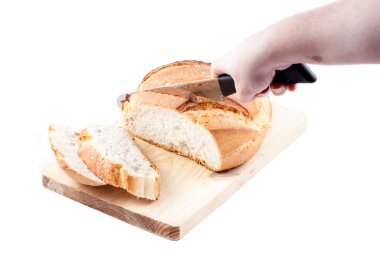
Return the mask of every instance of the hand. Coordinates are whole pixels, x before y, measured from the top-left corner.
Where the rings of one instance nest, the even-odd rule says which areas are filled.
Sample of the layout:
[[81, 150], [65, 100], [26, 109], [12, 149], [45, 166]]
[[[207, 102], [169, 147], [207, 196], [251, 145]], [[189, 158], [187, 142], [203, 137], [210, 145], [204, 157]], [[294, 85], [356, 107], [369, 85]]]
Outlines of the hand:
[[265, 45], [263, 35], [261, 34], [256, 34], [245, 40], [223, 57], [213, 63], [211, 67], [211, 73], [214, 78], [222, 74], [227, 74], [231, 75], [235, 82], [238, 98], [243, 102], [247, 102], [251, 101], [258, 96], [264, 96], [271, 90], [274, 95], [282, 95], [287, 91], [294, 91], [296, 88], [296, 84], [287, 85], [279, 84], [270, 84], [275, 74], [275, 70], [282, 70], [287, 68], [292, 64], [285, 64], [280, 62], [276, 63]]

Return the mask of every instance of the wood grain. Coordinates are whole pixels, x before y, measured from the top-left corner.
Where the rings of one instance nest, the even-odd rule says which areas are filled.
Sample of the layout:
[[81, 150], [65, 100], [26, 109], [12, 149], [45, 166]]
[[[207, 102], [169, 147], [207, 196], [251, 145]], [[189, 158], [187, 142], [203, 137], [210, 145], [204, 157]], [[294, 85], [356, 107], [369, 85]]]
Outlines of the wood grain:
[[121, 189], [110, 186], [103, 186], [95, 187], [82, 185], [73, 181], [59, 168], [58, 164], [53, 164], [45, 168], [42, 173], [43, 184], [46, 188], [133, 225], [172, 240], [179, 240], [197, 224], [219, 206], [292, 142], [306, 130], [306, 118], [305, 114], [284, 107], [273, 105], [273, 121], [272, 126], [260, 150], [246, 163], [229, 171], [216, 173], [210, 171], [190, 160], [147, 143], [138, 139], [138, 144], [151, 161], [159, 167], [161, 172], [161, 190], [160, 199], [155, 202], [134, 197]]

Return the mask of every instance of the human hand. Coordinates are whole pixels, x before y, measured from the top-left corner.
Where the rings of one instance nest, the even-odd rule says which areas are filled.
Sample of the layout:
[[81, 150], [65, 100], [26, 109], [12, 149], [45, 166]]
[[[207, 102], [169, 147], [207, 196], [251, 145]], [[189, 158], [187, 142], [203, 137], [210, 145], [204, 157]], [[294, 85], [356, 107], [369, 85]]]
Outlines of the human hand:
[[236, 47], [221, 58], [213, 63], [211, 67], [211, 73], [214, 78], [222, 74], [227, 74], [231, 75], [235, 82], [238, 98], [243, 102], [248, 102], [254, 99], [255, 97], [264, 96], [268, 94], [270, 90], [276, 96], [282, 95], [287, 91], [294, 91], [296, 88], [296, 84], [271, 84], [276, 70], [282, 70], [287, 68], [292, 64], [285, 64], [282, 62], [276, 62], [276, 60], [264, 45], [264, 39], [262, 34], [256, 34], [245, 40]]
[[281, 95], [288, 91], [296, 90], [296, 85], [270, 84], [275, 74], [275, 70], [283, 70], [295, 63], [305, 63], [331, 65], [346, 64], [380, 63], [380, 31], [379, 27], [380, 21], [380, 0], [365, 0], [361, 1], [348, 0], [344, 1], [336, 1], [324, 6], [286, 18], [273, 24], [262, 31], [248, 38], [224, 56], [211, 65], [211, 76], [216, 77], [222, 74], [229, 74], [234, 79], [238, 97], [244, 103], [252, 100], [257, 96], [261, 96], [271, 90], [274, 95]]

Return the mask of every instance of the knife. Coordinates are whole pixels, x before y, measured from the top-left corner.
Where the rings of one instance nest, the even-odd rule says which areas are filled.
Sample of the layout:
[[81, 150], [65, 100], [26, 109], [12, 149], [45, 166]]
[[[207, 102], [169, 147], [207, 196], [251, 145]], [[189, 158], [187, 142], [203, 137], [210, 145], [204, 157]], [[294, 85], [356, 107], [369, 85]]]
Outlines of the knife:
[[[235, 85], [234, 81], [230, 75], [224, 74], [216, 78], [200, 80], [177, 84], [163, 85], [162, 87], [143, 90], [144, 91], [148, 91], [161, 93], [160, 89], [169, 87], [173, 88], [177, 88], [189, 91], [195, 94], [195, 95], [205, 97], [213, 100], [220, 101], [221, 97], [230, 95], [236, 92]], [[271, 83], [272, 84], [280, 83], [286, 85], [298, 83], [313, 83], [317, 80], [316, 76], [313, 72], [307, 65], [300, 63], [291, 65], [289, 68], [282, 70], [276, 70], [275, 75]], [[118, 96], [117, 102], [120, 108], [121, 102], [125, 100], [127, 96], [130, 96], [136, 92], [125, 94]]]

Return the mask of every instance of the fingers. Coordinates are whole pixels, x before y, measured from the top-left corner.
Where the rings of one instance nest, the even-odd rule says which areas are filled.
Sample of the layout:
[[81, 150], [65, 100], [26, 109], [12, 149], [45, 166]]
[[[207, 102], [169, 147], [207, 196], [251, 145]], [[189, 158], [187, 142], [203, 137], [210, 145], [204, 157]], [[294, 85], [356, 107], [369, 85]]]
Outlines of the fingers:
[[286, 88], [287, 90], [292, 92], [296, 90], [297, 88], [297, 84], [288, 84], [290, 85], [286, 85]]
[[297, 86], [297, 84], [285, 84], [287, 85], [281, 84], [271, 84], [271, 88], [272, 92], [275, 96], [279, 96], [285, 94], [286, 91], [290, 91], [292, 92], [296, 90]]
[[267, 95], [268, 95], [269, 91], [270, 91], [270, 87], [269, 86], [262, 91], [255, 96], [258, 97], [263, 97]]
[[270, 90], [275, 96], [280, 96], [286, 93], [286, 91], [292, 91], [292, 92], [296, 90], [296, 84], [287, 85], [279, 84], [276, 84], [269, 86], [265, 89], [259, 93], [255, 95], [251, 95], [250, 93], [238, 93], [239, 100], [243, 102], [248, 102], [252, 101], [255, 97], [263, 97], [268, 95]]
[[286, 89], [284, 85], [282, 84], [272, 84], [270, 87], [272, 92], [275, 96], [279, 96], [284, 94], [286, 91]]

